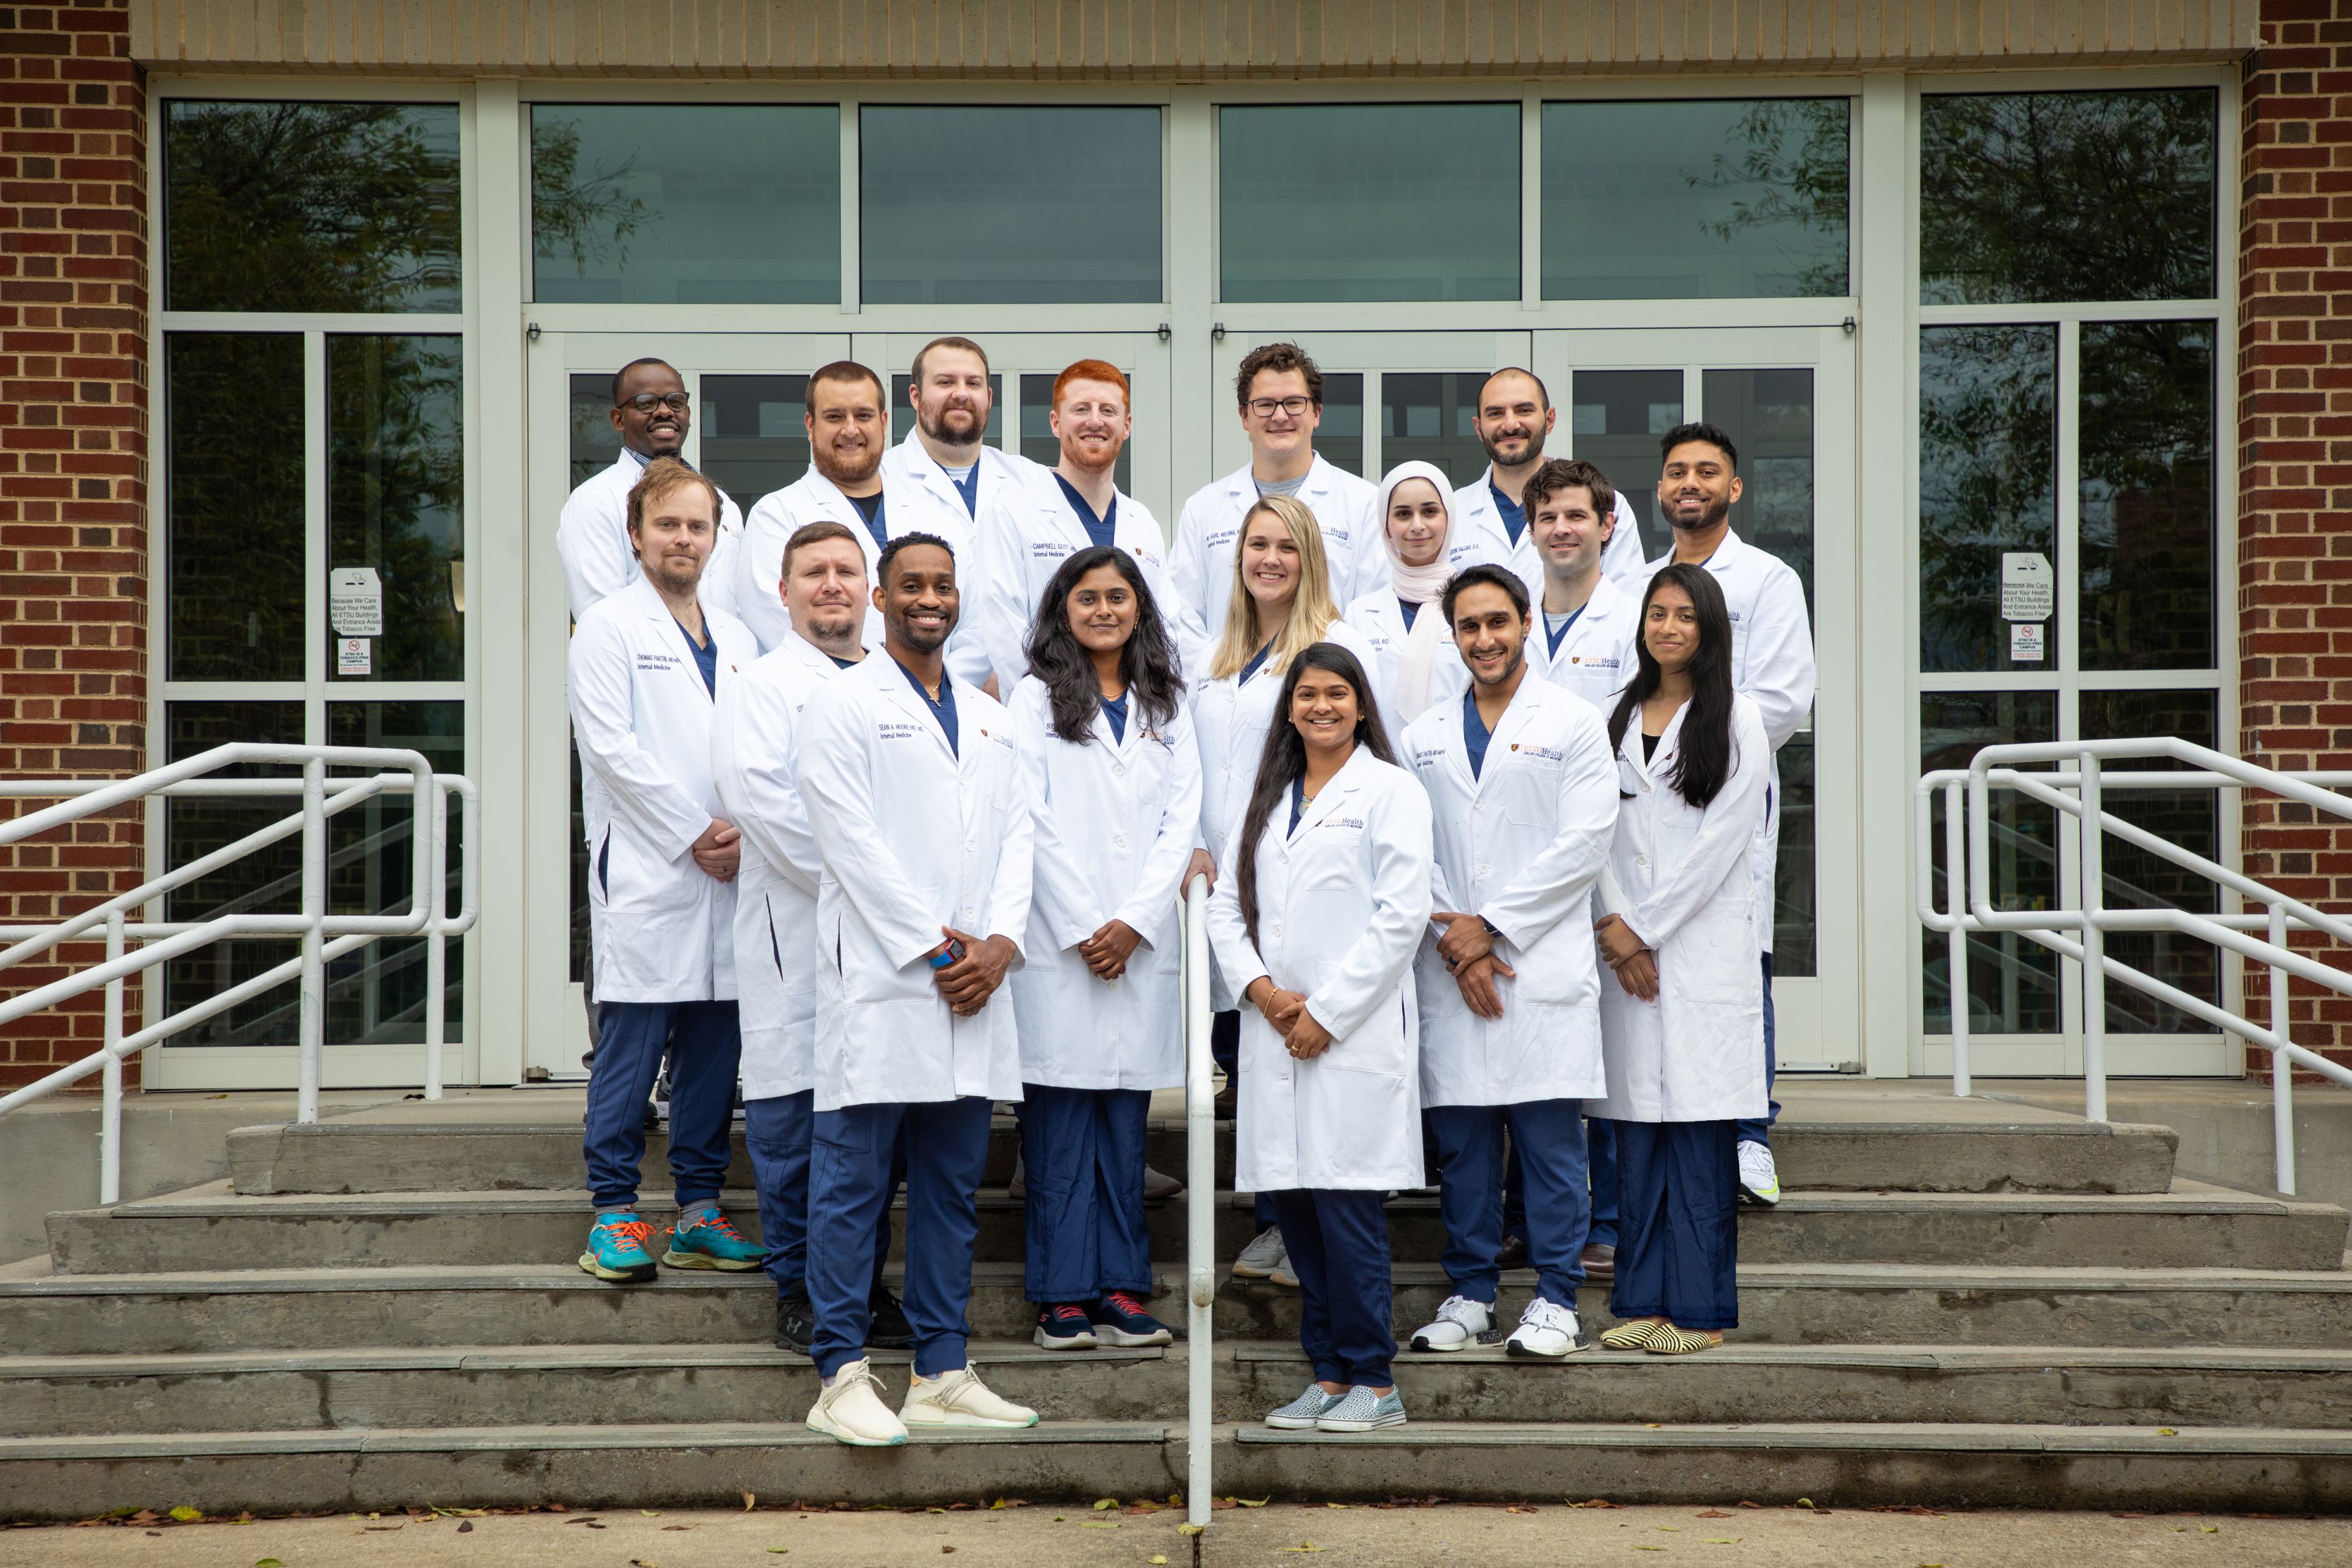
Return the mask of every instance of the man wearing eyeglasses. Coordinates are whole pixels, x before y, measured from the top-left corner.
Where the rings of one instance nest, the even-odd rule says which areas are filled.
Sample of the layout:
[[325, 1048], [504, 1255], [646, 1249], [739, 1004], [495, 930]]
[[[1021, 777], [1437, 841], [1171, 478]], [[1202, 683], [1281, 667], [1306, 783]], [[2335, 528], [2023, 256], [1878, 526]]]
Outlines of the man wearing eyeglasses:
[[[631, 585], [642, 575], [625, 526], [627, 497], [649, 462], [657, 457], [682, 458], [692, 416], [689, 395], [677, 371], [660, 360], [646, 358], [627, 363], [614, 378], [610, 420], [623, 444], [615, 462], [575, 487], [562, 508], [557, 537], [571, 617], [575, 625], [599, 601]], [[736, 551], [742, 534], [742, 519], [735, 502], [720, 490], [719, 533], [702, 581], [705, 600], [731, 614], [735, 612]]]
[[1181, 509], [1171, 549], [1171, 572], [1183, 624], [1187, 675], [1195, 674], [1223, 622], [1233, 584], [1235, 545], [1243, 520], [1262, 495], [1289, 495], [1307, 506], [1320, 527], [1331, 578], [1329, 589], [1333, 603], [1344, 607], [1360, 594], [1388, 582], [1387, 556], [1377, 540], [1377, 487], [1326, 461], [1311, 444], [1322, 413], [1323, 374], [1311, 358], [1295, 343], [1260, 345], [1243, 359], [1236, 378], [1238, 413], [1252, 447], [1250, 464], [1193, 493]]

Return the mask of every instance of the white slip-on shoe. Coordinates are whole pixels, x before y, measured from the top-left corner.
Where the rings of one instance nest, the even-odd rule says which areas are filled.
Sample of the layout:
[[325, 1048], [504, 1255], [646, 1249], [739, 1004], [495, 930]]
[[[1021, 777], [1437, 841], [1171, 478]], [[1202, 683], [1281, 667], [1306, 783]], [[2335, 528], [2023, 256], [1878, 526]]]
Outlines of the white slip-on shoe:
[[1284, 1249], [1279, 1227], [1269, 1227], [1243, 1249], [1233, 1266], [1232, 1272], [1238, 1279], [1268, 1279], [1284, 1260]]
[[1416, 1352], [1452, 1352], [1466, 1348], [1493, 1328], [1493, 1306], [1457, 1295], [1451, 1295], [1440, 1305], [1434, 1321], [1416, 1331], [1410, 1339], [1410, 1348]]
[[969, 1364], [928, 1381], [910, 1375], [908, 1392], [898, 1415], [907, 1427], [1014, 1429], [1036, 1426], [1039, 1417], [1034, 1410], [1004, 1400], [989, 1390]]
[[1516, 1357], [1559, 1359], [1591, 1347], [1574, 1311], [1538, 1296], [1529, 1301], [1506, 1344], [1507, 1354]]
[[804, 1424], [812, 1430], [829, 1435], [847, 1445], [875, 1447], [901, 1446], [908, 1441], [907, 1427], [884, 1402], [869, 1360], [862, 1358], [843, 1365], [831, 1385], [824, 1386]]
[[1752, 1204], [1769, 1207], [1777, 1205], [1780, 1197], [1776, 1161], [1769, 1145], [1743, 1139], [1737, 1145], [1737, 1156], [1742, 1197]]

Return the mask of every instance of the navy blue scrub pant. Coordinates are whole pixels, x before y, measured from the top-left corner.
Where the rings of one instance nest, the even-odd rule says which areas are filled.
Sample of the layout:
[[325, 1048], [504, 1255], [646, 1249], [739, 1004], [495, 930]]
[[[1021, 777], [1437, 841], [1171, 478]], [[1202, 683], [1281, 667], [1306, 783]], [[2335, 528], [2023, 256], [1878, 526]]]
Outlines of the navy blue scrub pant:
[[1618, 1320], [1660, 1317], [1686, 1331], [1724, 1330], [1738, 1324], [1736, 1270], [1738, 1180], [1735, 1121], [1721, 1120], [1692, 1123], [1617, 1122], [1622, 1228], [1610, 1311]]
[[[1587, 1244], [1615, 1247], [1618, 1238], [1618, 1201], [1614, 1124], [1605, 1119], [1591, 1117], [1586, 1119], [1586, 1143], [1591, 1212]], [[1516, 1138], [1509, 1143], [1504, 1190], [1504, 1235], [1528, 1239], [1526, 1186]]]
[[1149, 1296], [1151, 1275], [1143, 1191], [1148, 1090], [1083, 1089], [1028, 1083], [1024, 1088], [1021, 1124], [1026, 1189], [1025, 1291], [1035, 1303], [1088, 1303], [1116, 1290]]
[[601, 1002], [601, 1031], [588, 1088], [583, 1147], [592, 1202], [598, 1211], [632, 1207], [637, 1203], [640, 1170], [646, 1145], [645, 1109], [667, 1048], [673, 1062], [668, 1159], [679, 1207], [719, 1198], [730, 1159], [730, 1124], [740, 1053], [738, 1005], [731, 1001]]
[[[814, 1134], [813, 1090], [789, 1094], [745, 1101], [746, 1137], [755, 1177], [763, 1242], [768, 1249], [762, 1266], [776, 1285], [780, 1296], [804, 1286], [809, 1218], [809, 1179]], [[884, 1270], [891, 1240], [890, 1198], [904, 1176], [903, 1152], [894, 1160], [894, 1170], [876, 1228], [869, 1302], [881, 1300]]]
[[1293, 1189], [1269, 1194], [1302, 1298], [1300, 1341], [1318, 1381], [1379, 1387], [1391, 1386], [1394, 1354], [1390, 1241], [1380, 1190]]
[[1772, 954], [1766, 952], [1761, 955], [1763, 985], [1762, 997], [1763, 1030], [1769, 1109], [1767, 1117], [1740, 1119], [1737, 1124], [1738, 1142], [1751, 1142], [1769, 1146], [1769, 1128], [1777, 1122], [1781, 1104], [1775, 1099], [1769, 1099], [1774, 1082], [1777, 1069], [1775, 1017], [1772, 992]]
[[903, 1147], [908, 1208], [904, 1305], [914, 1336], [914, 1372], [927, 1379], [966, 1365], [967, 1320], [977, 1231], [976, 1193], [984, 1171], [992, 1103], [982, 1096], [943, 1102], [861, 1104], [815, 1113], [810, 1170], [806, 1281], [816, 1325], [810, 1355], [825, 1378], [864, 1354], [876, 1260], [877, 1227], [891, 1198], [894, 1158]]
[[1439, 1150], [1440, 1208], [1446, 1239], [1441, 1262], [1456, 1293], [1491, 1306], [1496, 1301], [1500, 1275], [1496, 1260], [1504, 1239], [1502, 1176], [1505, 1128], [1525, 1175], [1529, 1260], [1537, 1271], [1538, 1293], [1558, 1305], [1573, 1309], [1585, 1274], [1580, 1260], [1591, 1218], [1584, 1121], [1579, 1099], [1556, 1099], [1499, 1106], [1435, 1106], [1423, 1112]]

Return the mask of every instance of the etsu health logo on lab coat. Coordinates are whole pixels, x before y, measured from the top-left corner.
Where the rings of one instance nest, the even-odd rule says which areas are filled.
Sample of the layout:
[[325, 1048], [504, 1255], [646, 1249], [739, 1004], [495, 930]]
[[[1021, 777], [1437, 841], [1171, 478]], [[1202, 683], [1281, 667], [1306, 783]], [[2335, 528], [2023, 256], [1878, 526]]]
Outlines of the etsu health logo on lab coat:
[[1581, 655], [1571, 655], [1570, 665], [1591, 667], [1600, 669], [1616, 669], [1622, 667], [1622, 660], [1618, 656], [1597, 655], [1588, 658]]

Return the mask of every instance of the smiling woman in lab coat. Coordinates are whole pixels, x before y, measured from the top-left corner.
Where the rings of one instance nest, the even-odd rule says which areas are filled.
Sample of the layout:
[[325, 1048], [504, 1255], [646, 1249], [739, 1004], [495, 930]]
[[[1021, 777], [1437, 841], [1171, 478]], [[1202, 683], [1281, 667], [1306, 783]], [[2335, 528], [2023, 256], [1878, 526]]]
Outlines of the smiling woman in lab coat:
[[1722, 591], [1704, 567], [1673, 564], [1657, 571], [1644, 594], [1636, 674], [1616, 705], [1608, 726], [1617, 758], [1620, 811], [1599, 941], [1617, 979], [1601, 988], [1607, 1097], [1588, 1111], [1617, 1124], [1621, 1223], [1612, 1312], [1622, 1322], [1601, 1337], [1604, 1347], [1674, 1354], [1708, 1350], [1737, 1322], [1737, 1119], [1762, 1113], [1765, 1099], [1759, 917], [1747, 850], [1762, 819], [1773, 760], [1759, 706], [1731, 686], [1731, 625]]
[[1403, 1424], [1406, 1416], [1390, 1371], [1395, 1351], [1384, 1192], [1422, 1186], [1417, 1014], [1412, 962], [1433, 908], [1432, 811], [1426, 791], [1393, 760], [1360, 661], [1328, 642], [1304, 649], [1281, 685], [1283, 721], [1269, 732], [1245, 813], [1228, 848], [1207, 916], [1220, 967], [1245, 1003], [1234, 1186], [1271, 1197], [1302, 1298], [1301, 1338], [1317, 1380], [1266, 1419], [1273, 1427], [1355, 1433]]
[[1379, 663], [1370, 670], [1386, 721], [1400, 740], [1406, 727], [1434, 705], [1458, 700], [1468, 681], [1442, 614], [1423, 619], [1423, 611], [1437, 604], [1453, 573], [1475, 560], [1475, 545], [1453, 526], [1451, 486], [1444, 472], [1427, 462], [1409, 461], [1391, 469], [1381, 483], [1379, 514], [1389, 580], [1349, 604], [1344, 620], [1373, 646]]
[[1144, 1206], [1146, 1120], [1150, 1091], [1183, 1082], [1177, 988], [1181, 951], [1175, 901], [1193, 848], [1199, 813], [1200, 768], [1171, 628], [1133, 555], [1117, 547], [1089, 546], [1068, 555], [1045, 585], [1009, 712], [1035, 817], [1027, 966], [1012, 977], [1024, 1083], [1022, 1119], [1027, 1208], [1025, 1289], [1038, 1308], [1034, 1339], [1045, 1349], [1169, 1344], [1173, 1334], [1147, 1311], [1152, 1274]]

